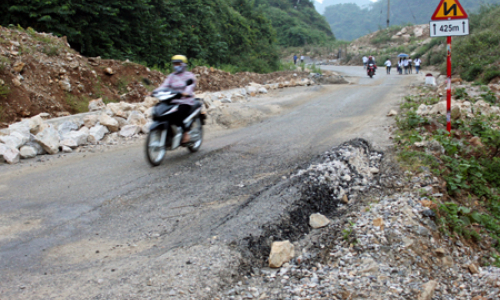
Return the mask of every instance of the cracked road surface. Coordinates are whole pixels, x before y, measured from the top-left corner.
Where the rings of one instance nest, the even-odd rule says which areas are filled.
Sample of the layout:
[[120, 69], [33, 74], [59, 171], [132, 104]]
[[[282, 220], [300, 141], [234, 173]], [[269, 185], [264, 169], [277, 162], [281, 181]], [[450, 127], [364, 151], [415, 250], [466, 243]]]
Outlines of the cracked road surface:
[[386, 117], [388, 110], [395, 108], [414, 76], [385, 75], [381, 70], [372, 80], [367, 77], [361, 67], [325, 67], [345, 74], [354, 84], [292, 88], [274, 92], [266, 100], [251, 100], [250, 104], [264, 108], [268, 103], [281, 107], [281, 113], [243, 128], [213, 131], [208, 127], [205, 141], [198, 153], [191, 154], [185, 149], [168, 152], [162, 165], [152, 169], [144, 159], [143, 140], [100, 153], [77, 153], [40, 162], [34, 160], [11, 166], [1, 165], [0, 173], [0, 299], [203, 299], [236, 276], [241, 255], [236, 246], [243, 238], [259, 232], [260, 225], [278, 218], [298, 193], [284, 178], [319, 154], [351, 138], [364, 138], [380, 148], [390, 145], [389, 128], [394, 119]]

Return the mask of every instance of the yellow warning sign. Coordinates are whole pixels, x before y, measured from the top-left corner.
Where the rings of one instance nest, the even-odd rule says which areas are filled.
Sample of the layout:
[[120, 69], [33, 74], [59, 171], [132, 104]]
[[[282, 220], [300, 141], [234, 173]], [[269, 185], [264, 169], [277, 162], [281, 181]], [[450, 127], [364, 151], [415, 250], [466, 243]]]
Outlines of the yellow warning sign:
[[441, 0], [441, 2], [434, 13], [431, 19], [434, 20], [439, 20], [460, 19], [464, 19], [469, 17], [461, 5], [458, 0]]

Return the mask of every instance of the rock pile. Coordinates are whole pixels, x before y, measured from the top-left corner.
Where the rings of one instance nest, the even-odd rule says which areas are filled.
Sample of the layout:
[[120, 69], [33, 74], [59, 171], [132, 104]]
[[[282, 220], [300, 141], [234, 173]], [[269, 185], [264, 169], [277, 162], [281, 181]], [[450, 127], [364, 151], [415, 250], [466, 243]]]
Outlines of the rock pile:
[[303, 84], [304, 81], [308, 79], [310, 72], [305, 72], [297, 71], [293, 72], [289, 71], [277, 72], [266, 74], [260, 74], [248, 72], [242, 72], [234, 74], [217, 69], [200, 66], [192, 69], [191, 71], [196, 75], [198, 80], [197, 85], [198, 90], [207, 92], [211, 92], [239, 88], [254, 84], [258, 84], [264, 86], [273, 83], [281, 83], [285, 87], [290, 87], [294, 86], [307, 85], [312, 84]]
[[[69, 153], [76, 150], [85, 145], [108, 144], [113, 144], [120, 138], [130, 138], [142, 133], [148, 133], [152, 111], [152, 107], [159, 101], [152, 97], [145, 97], [144, 101], [139, 103], [130, 103], [122, 101], [118, 103], [113, 102], [105, 104], [101, 98], [90, 101], [88, 107], [89, 113], [82, 115], [76, 115], [72, 120], [66, 121], [58, 126], [52, 125], [50, 121], [46, 122], [47, 114], [41, 114], [18, 123], [11, 124], [5, 134], [0, 136], [0, 157], [10, 164], [18, 163], [20, 159], [32, 158], [37, 155], [48, 154], [56, 154], [60, 152]], [[295, 78], [288, 81], [263, 85], [251, 82], [245, 88], [219, 92], [209, 92], [197, 95], [203, 102], [207, 111], [209, 125], [216, 120], [211, 120], [211, 113], [217, 110], [220, 106], [243, 101], [250, 101], [251, 97], [266, 94], [270, 91], [286, 87], [305, 86], [316, 84], [314, 80], [307, 78], [301, 79]]]
[[[481, 268], [478, 253], [463, 242], [441, 236], [437, 227], [430, 197], [442, 197], [436, 190], [440, 185], [439, 180], [425, 171], [415, 176], [408, 172], [391, 180], [391, 184], [408, 191], [382, 195], [371, 201], [356, 204], [342, 217], [334, 219], [327, 227], [313, 230], [310, 234], [293, 243], [296, 255], [278, 268], [253, 268], [252, 274], [244, 274], [238, 283], [220, 292], [214, 299], [415, 299], [423, 300], [440, 299], [463, 299], [486, 300], [498, 299], [500, 292], [500, 269], [495, 267]], [[363, 179], [368, 180], [380, 172], [374, 172], [380, 160], [379, 153], [371, 153], [357, 147], [341, 147], [334, 153], [328, 153], [324, 163], [312, 165], [299, 173], [306, 182], [329, 184], [331, 192], [344, 185], [343, 189], [353, 191], [344, 186], [347, 182], [356, 181], [363, 187]], [[368, 185], [377, 188], [377, 180], [372, 180]], [[338, 199], [339, 193], [333, 192], [333, 198]], [[390, 174], [379, 174], [386, 177]]]
[[[452, 120], [460, 119], [473, 118], [478, 115], [488, 116], [500, 114], [500, 107], [491, 104], [485, 101], [484, 100], [482, 95], [488, 95], [479, 87], [475, 87], [464, 84], [460, 84], [452, 89], [451, 114]], [[436, 115], [446, 115], [447, 111], [447, 104], [445, 99], [436, 104], [430, 105], [421, 104], [418, 108], [416, 112], [419, 116]], [[436, 98], [440, 98], [446, 95], [446, 82], [443, 82], [438, 89], [424, 96], [432, 96]], [[496, 97], [496, 101], [500, 101], [500, 84], [489, 84], [488, 88], [492, 96]], [[466, 96], [457, 92], [460, 89], [469, 91]]]
[[131, 104], [125, 102], [113, 103], [104, 106], [101, 99], [93, 100], [89, 105], [89, 109], [96, 113], [86, 115], [82, 118], [76, 118], [64, 122], [56, 126], [47, 122], [39, 115], [15, 124], [11, 124], [8, 129], [8, 134], [0, 136], [0, 157], [10, 164], [18, 163], [20, 158], [25, 159], [45, 154], [70, 153], [82, 146], [101, 144], [114, 144], [118, 138], [130, 138], [142, 133], [147, 133], [150, 125], [148, 118], [150, 117], [152, 108], [157, 100], [148, 96], [143, 103]]

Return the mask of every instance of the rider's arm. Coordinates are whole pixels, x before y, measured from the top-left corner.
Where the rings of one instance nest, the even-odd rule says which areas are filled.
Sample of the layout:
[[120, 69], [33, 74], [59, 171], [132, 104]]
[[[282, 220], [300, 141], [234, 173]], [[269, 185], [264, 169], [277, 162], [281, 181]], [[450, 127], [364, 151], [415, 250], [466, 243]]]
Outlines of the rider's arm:
[[196, 85], [196, 77], [193, 75], [186, 80], [186, 81], [190, 79], [193, 81], [191, 85], [186, 86], [186, 87], [183, 93], [184, 95], [185, 96], [190, 97], [194, 96], [194, 92]]
[[153, 91], [155, 91], [166, 88], [170, 88], [170, 81], [172, 74], [170, 74], [158, 88]]

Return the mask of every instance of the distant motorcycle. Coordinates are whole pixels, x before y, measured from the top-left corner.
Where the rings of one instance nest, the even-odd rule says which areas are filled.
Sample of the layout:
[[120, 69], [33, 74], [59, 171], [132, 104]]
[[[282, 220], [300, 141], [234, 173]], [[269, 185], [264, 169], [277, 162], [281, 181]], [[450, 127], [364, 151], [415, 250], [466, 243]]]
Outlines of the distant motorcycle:
[[373, 64], [369, 64], [367, 68], [367, 73], [370, 78], [372, 78], [375, 74], [376, 66]]
[[[165, 156], [167, 150], [174, 150], [181, 146], [189, 149], [192, 153], [198, 151], [201, 146], [203, 139], [203, 127], [206, 117], [202, 112], [202, 103], [200, 99], [195, 99], [195, 105], [193, 105], [190, 113], [183, 121], [186, 128], [191, 128], [189, 132], [191, 138], [189, 143], [181, 144], [181, 140], [183, 133], [183, 129], [169, 121], [169, 116], [178, 110], [179, 104], [175, 104], [170, 103], [172, 100], [181, 98], [181, 93], [168, 89], [162, 89], [154, 92], [152, 96], [160, 100], [153, 109], [152, 115], [153, 121], [146, 142], [146, 156], [149, 162], [152, 166], [156, 166], [160, 165]], [[193, 84], [189, 80], [186, 85]]]

